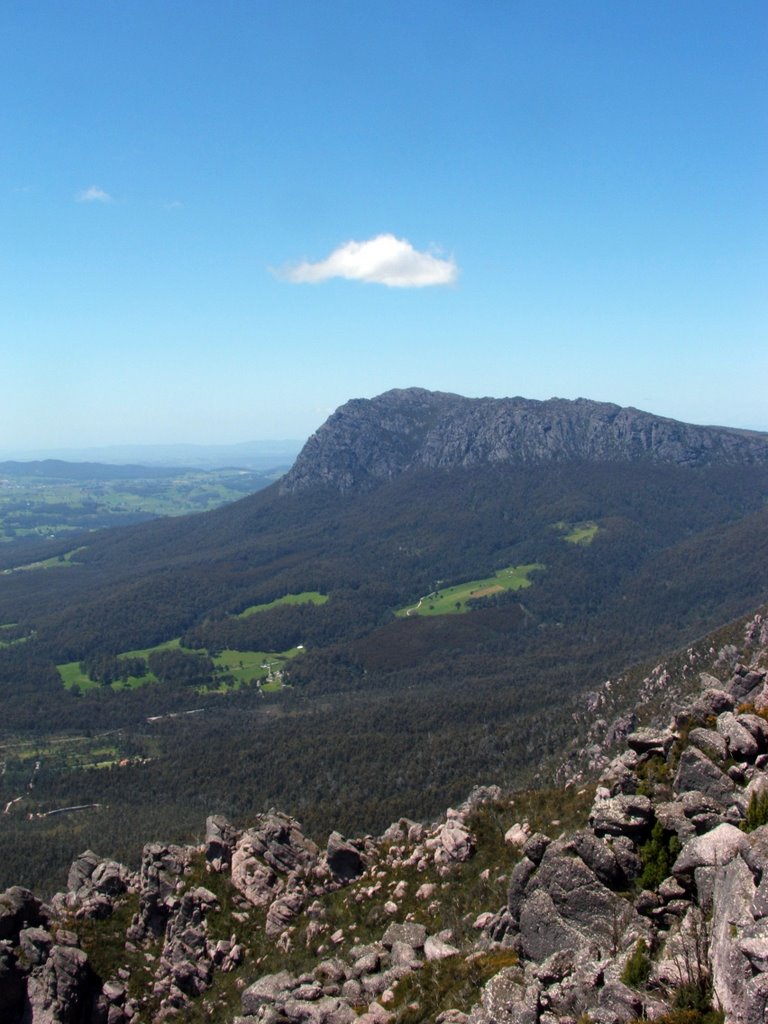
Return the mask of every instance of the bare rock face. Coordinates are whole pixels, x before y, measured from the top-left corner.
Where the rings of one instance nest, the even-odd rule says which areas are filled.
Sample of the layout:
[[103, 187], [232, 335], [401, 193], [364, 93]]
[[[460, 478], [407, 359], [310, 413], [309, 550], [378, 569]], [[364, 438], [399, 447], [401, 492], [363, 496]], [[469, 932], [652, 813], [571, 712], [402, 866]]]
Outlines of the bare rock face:
[[317, 846], [302, 833], [298, 823], [291, 817], [275, 812], [270, 812], [259, 817], [255, 826], [246, 830], [238, 841], [232, 855], [232, 883], [256, 906], [267, 906], [285, 887], [286, 876], [308, 873], [318, 862], [319, 854]]
[[456, 395], [414, 388], [390, 391], [370, 400], [356, 399], [339, 408], [307, 442], [291, 470], [280, 483], [283, 493], [294, 493], [316, 485], [328, 485], [339, 491], [371, 488], [412, 468], [447, 468], [499, 463], [526, 464], [573, 460], [666, 462], [691, 466], [768, 461], [768, 437], [720, 428], [698, 427], [610, 404], [585, 400], [469, 399]]
[[86, 955], [82, 950], [72, 947], [54, 946], [49, 957], [41, 968], [33, 971], [27, 983], [27, 997], [30, 1009], [30, 1021], [34, 1024], [79, 1024], [90, 996], [93, 985]]
[[221, 872], [227, 869], [231, 863], [232, 851], [241, 834], [228, 820], [221, 815], [211, 815], [206, 820], [205, 852], [207, 867], [214, 872]]

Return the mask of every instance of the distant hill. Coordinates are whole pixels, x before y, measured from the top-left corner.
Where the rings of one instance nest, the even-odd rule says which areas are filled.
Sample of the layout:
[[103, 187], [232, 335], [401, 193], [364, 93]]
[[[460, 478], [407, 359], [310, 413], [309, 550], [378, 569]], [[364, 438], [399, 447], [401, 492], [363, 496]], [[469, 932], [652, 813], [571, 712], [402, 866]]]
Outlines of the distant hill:
[[212, 445], [180, 444], [116, 445], [98, 447], [39, 450], [6, 450], [0, 447], [0, 458], [29, 461], [55, 460], [69, 462], [85, 462], [118, 465], [131, 464], [146, 467], [158, 466], [209, 469], [236, 467], [257, 470], [266, 470], [290, 466], [302, 446], [299, 440], [275, 440]]
[[293, 467], [280, 484], [283, 493], [293, 493], [324, 483], [342, 491], [370, 487], [417, 467], [432, 469], [507, 464], [524, 465], [583, 460], [594, 462], [659, 462], [685, 466], [768, 464], [768, 434], [724, 428], [690, 425], [630, 408], [582, 399], [537, 401], [521, 398], [467, 398], [456, 395], [414, 388], [390, 391], [370, 400], [352, 400], [337, 410], [307, 442]]
[[98, 480], [163, 479], [188, 471], [188, 468], [176, 467], [144, 466], [127, 464], [115, 465], [93, 462], [68, 462], [56, 459], [25, 461], [11, 460], [0, 463], [0, 477], [17, 478], [36, 478], [55, 481], [66, 480]]

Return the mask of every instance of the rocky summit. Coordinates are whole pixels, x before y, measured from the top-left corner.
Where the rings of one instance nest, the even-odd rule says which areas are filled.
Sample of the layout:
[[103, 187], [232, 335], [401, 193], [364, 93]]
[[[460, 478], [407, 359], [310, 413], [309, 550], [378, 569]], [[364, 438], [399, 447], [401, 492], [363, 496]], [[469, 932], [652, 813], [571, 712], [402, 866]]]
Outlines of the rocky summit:
[[601, 462], [646, 461], [692, 466], [768, 463], [768, 435], [726, 428], [695, 426], [633, 409], [585, 399], [536, 401], [523, 398], [472, 398], [414, 388], [389, 391], [371, 400], [355, 399], [340, 407], [306, 443], [291, 471], [281, 480], [282, 493], [299, 492], [320, 484], [339, 490], [367, 489], [415, 468], [432, 469], [475, 466], [482, 464], [537, 464], [581, 460]]
[[741, 626], [739, 642], [711, 648], [705, 671], [692, 648], [649, 676], [659, 696], [674, 694], [674, 713], [638, 724], [639, 706], [616, 723], [603, 722], [606, 740], [590, 753], [598, 776], [581, 777], [556, 790], [511, 795], [494, 786], [476, 788], [464, 803], [429, 825], [401, 818], [377, 838], [347, 839], [335, 831], [322, 849], [287, 815], [271, 809], [241, 828], [220, 816], [208, 817], [204, 840], [192, 846], [146, 844], [138, 871], [85, 850], [70, 869], [67, 890], [46, 903], [17, 886], [0, 895], [0, 1019], [10, 1024], [141, 1024], [163, 1020], [266, 1024], [413, 1024], [421, 1020], [449, 1024], [614, 1024], [650, 1018], [670, 1024], [764, 1024], [768, 1017], [768, 620], [760, 613]]

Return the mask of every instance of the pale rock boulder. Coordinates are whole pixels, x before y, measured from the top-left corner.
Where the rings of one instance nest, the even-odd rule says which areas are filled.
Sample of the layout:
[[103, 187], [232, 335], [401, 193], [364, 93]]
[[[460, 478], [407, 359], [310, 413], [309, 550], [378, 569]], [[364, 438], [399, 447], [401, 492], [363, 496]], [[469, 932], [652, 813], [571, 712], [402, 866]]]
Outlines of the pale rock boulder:
[[717, 717], [716, 727], [717, 731], [726, 741], [730, 756], [738, 760], [753, 761], [760, 752], [760, 746], [752, 733], [739, 722], [734, 714], [730, 712], [725, 712]]
[[672, 868], [673, 876], [677, 878], [692, 874], [698, 867], [718, 867], [726, 865], [741, 853], [746, 853], [750, 845], [747, 836], [739, 828], [724, 822], [703, 835], [695, 837], [687, 842], [680, 853]]

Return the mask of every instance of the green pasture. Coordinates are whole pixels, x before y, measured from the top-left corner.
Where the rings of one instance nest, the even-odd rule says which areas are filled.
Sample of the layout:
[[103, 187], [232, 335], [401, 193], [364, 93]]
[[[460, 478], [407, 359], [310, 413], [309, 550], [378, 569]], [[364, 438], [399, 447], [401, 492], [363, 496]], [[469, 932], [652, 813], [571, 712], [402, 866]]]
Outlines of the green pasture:
[[282, 670], [286, 662], [300, 653], [299, 647], [282, 652], [265, 652], [225, 650], [212, 658], [214, 664], [221, 673], [232, 676], [232, 681], [220, 689], [237, 688], [244, 684], [264, 680], [261, 688], [267, 692], [273, 692], [283, 688], [280, 679], [274, 676]]
[[562, 521], [554, 524], [554, 528], [563, 534], [562, 539], [569, 543], [583, 546], [590, 545], [599, 530], [598, 524], [593, 521], [586, 521], [575, 523], [567, 523]]
[[[283, 688], [279, 675], [286, 662], [301, 652], [300, 647], [281, 652], [245, 651], [227, 649], [211, 657], [214, 667], [214, 684], [218, 675], [231, 677], [208, 689], [217, 692], [224, 692], [229, 689], [236, 689], [245, 684], [265, 680], [261, 686], [267, 692], [273, 692]], [[69, 689], [76, 685], [84, 692], [98, 688], [103, 684], [93, 680], [81, 671], [79, 661], [56, 665], [64, 686]], [[167, 649], [179, 649], [188, 653], [196, 653], [182, 645], [178, 637], [160, 644], [119, 654], [118, 658], [139, 657], [147, 659], [152, 652]], [[127, 680], [110, 684], [114, 690], [131, 689], [159, 681], [151, 671], [141, 676], [129, 676]]]
[[75, 555], [85, 550], [85, 546], [80, 546], [61, 555], [55, 556], [42, 560], [30, 563], [23, 564], [9, 569], [4, 570], [4, 574], [8, 574], [20, 571], [33, 571], [35, 570], [70, 566], [74, 564], [73, 559]]
[[396, 615], [402, 617], [417, 615], [434, 615], [457, 614], [469, 611], [472, 601], [505, 591], [528, 588], [532, 582], [529, 577], [532, 572], [546, 568], [540, 562], [526, 565], [512, 566], [500, 570], [490, 577], [470, 581], [433, 592], [421, 598], [417, 604], [397, 611]]
[[284, 605], [297, 605], [310, 603], [316, 605], [322, 605], [328, 600], [328, 596], [316, 591], [306, 591], [298, 594], [289, 594], [268, 603], [258, 604], [250, 606], [235, 616], [238, 618], [244, 618], [260, 612]]

